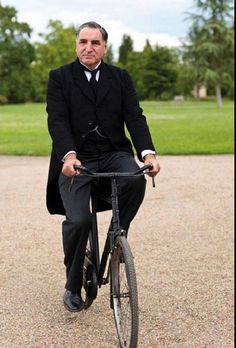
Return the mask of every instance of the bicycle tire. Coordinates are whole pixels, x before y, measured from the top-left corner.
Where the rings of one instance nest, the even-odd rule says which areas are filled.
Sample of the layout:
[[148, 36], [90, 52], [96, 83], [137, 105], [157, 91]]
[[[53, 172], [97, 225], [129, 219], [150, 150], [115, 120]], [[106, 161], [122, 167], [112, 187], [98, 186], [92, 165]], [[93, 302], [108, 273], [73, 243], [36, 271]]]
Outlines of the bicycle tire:
[[136, 348], [138, 343], [138, 328], [139, 324], [138, 309], [138, 297], [136, 276], [132, 252], [125, 236], [117, 236], [115, 243], [115, 248], [111, 258], [111, 300], [115, 323], [118, 337], [121, 348]]

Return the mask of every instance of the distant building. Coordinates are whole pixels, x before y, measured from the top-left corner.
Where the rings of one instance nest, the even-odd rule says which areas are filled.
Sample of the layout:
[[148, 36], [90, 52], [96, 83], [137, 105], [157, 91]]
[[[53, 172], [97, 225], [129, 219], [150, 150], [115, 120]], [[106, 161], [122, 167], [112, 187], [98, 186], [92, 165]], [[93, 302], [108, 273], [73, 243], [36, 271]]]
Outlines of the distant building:
[[192, 93], [192, 94], [195, 98], [202, 99], [206, 99], [207, 97], [207, 90], [206, 86], [202, 85], [200, 87], [196, 85], [193, 90]]

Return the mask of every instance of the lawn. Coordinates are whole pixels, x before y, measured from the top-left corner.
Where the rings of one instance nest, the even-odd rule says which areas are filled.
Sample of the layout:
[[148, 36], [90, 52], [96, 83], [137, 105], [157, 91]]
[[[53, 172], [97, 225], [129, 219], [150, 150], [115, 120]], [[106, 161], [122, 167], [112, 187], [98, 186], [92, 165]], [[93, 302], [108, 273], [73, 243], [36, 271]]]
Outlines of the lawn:
[[154, 143], [160, 154], [220, 154], [233, 153], [234, 149], [234, 107], [233, 102], [228, 101], [224, 101], [223, 108], [218, 110], [215, 101], [201, 101], [197, 102], [145, 102], [141, 103], [148, 120]]
[[47, 129], [47, 116], [45, 108], [45, 104], [41, 103], [26, 103], [28, 104], [12, 105], [0, 106], [0, 154], [17, 155], [48, 155], [50, 151], [51, 141]]
[[[220, 154], [233, 153], [234, 149], [233, 141], [234, 133], [233, 129], [234, 123], [233, 115], [234, 113], [234, 105], [232, 101], [224, 101], [222, 110], [218, 110], [215, 101], [188, 102], [162, 102], [147, 101], [140, 103], [143, 109], [147, 119], [154, 142], [159, 154]], [[51, 141], [47, 131], [47, 117], [44, 103], [33, 104], [28, 103], [19, 105], [10, 105], [0, 106], [0, 154], [17, 155], [47, 155], [50, 153]]]

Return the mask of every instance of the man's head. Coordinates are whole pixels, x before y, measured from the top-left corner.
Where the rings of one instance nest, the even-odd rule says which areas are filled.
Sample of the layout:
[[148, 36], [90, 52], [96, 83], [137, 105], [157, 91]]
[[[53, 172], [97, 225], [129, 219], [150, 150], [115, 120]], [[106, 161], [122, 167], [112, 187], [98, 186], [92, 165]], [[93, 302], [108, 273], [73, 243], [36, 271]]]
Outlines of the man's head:
[[76, 35], [76, 50], [77, 56], [82, 63], [92, 70], [94, 69], [104, 56], [107, 51], [107, 43], [108, 35], [105, 29], [101, 27], [98, 23], [94, 22], [88, 22], [81, 25], [78, 29]]

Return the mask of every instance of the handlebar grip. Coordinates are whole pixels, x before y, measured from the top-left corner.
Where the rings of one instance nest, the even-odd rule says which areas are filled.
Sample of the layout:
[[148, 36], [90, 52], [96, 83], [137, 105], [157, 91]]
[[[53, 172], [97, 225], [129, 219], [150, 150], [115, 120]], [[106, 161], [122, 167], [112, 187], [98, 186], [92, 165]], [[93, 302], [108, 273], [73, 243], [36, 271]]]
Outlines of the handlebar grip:
[[81, 165], [74, 165], [74, 169], [77, 170], [81, 171], [82, 172], [86, 173], [90, 175], [94, 175], [94, 173], [87, 168]]
[[153, 166], [150, 162], [150, 164], [145, 165], [139, 169], [136, 173], [141, 173], [145, 171], [146, 169], [150, 169], [149, 170], [153, 168]]

